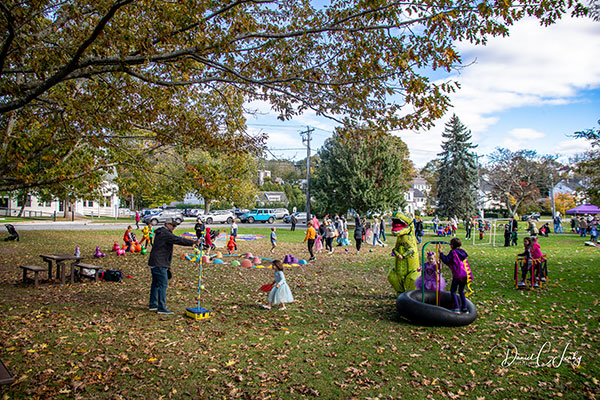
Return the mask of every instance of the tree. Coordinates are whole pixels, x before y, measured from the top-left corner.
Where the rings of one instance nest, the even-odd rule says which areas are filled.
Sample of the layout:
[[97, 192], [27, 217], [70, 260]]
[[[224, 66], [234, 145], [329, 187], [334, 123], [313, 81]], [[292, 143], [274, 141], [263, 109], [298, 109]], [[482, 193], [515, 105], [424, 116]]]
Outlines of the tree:
[[[488, 156], [490, 161], [484, 171], [484, 179], [492, 185], [491, 198], [504, 204], [511, 215], [515, 216], [517, 211], [523, 202], [537, 202], [540, 196], [540, 187], [548, 187], [550, 179], [550, 171], [549, 166], [554, 165], [549, 161], [554, 159], [550, 156], [541, 156], [532, 150], [521, 150], [514, 152], [507, 149], [499, 148]], [[557, 172], [554, 176], [555, 180], [559, 176]]]
[[466, 219], [473, 215], [476, 209], [476, 200], [478, 173], [477, 164], [477, 155], [470, 150], [477, 147], [470, 143], [472, 133], [461, 122], [457, 116], [453, 115], [450, 120], [446, 123], [444, 132], [442, 136], [445, 140], [442, 145], [443, 152], [439, 154], [439, 163], [437, 187], [438, 207], [438, 214], [443, 218], [449, 218], [456, 216], [462, 219]]
[[209, 213], [211, 202], [228, 202], [239, 207], [245, 207], [253, 203], [256, 193], [256, 186], [254, 182], [257, 175], [257, 165], [256, 160], [244, 154], [204, 152], [197, 151], [188, 155], [185, 168], [189, 177], [189, 189], [205, 200], [205, 211]]
[[399, 208], [404, 202], [404, 193], [408, 190], [410, 181], [414, 175], [413, 163], [408, 160], [408, 150], [406, 145], [400, 138], [385, 134], [380, 131], [368, 131], [355, 135], [354, 128], [346, 128], [352, 130], [351, 134], [340, 129], [325, 143], [318, 153], [320, 161], [315, 172], [314, 184], [311, 181], [312, 193], [320, 211], [326, 213], [344, 213], [351, 208], [362, 214], [368, 211], [383, 212]]
[[[521, 18], [532, 15], [549, 25], [568, 11], [581, 16], [587, 10], [578, 2], [522, 0], [519, 4], [463, 1], [407, 3], [392, 1], [333, 0], [329, 6], [317, 8], [309, 1], [234, 0], [227, 2], [199, 0], [161, 2], [133, 0], [44, 0], [33, 2], [9, 0], [0, 2], [0, 121], [2, 160], [0, 164], [0, 190], [28, 189], [73, 180], [123, 164], [135, 164], [135, 157], [148, 155], [161, 146], [177, 143], [208, 151], [231, 150], [260, 154], [264, 144], [264, 136], [252, 137], [244, 133], [243, 105], [252, 100], [268, 101], [284, 120], [309, 110], [342, 122], [369, 121], [369, 126], [411, 129], [427, 128], [449, 108], [448, 94], [457, 88], [456, 83], [433, 83], [419, 72], [429, 68], [449, 70], [461, 62], [455, 43], [462, 41], [485, 43], [488, 37], [508, 34], [508, 26]], [[132, 153], [126, 146], [134, 139], [146, 145], [134, 146], [140, 154]], [[38, 172], [27, 176], [20, 172], [22, 168]], [[82, 161], [87, 154], [90, 162]]]
[[[600, 129], [596, 128], [578, 132], [575, 132], [574, 136], [580, 138], [586, 138], [590, 143], [591, 149], [582, 155], [576, 166], [576, 171], [587, 178], [587, 182], [586, 193], [590, 200], [594, 204], [600, 204], [600, 174], [597, 172], [600, 171]], [[598, 122], [600, 126], [600, 119]]]
[[[566, 211], [577, 206], [577, 202], [575, 197], [569, 193], [558, 193], [554, 195], [555, 201], [555, 207], [556, 211], [560, 212], [563, 217], [566, 215]], [[547, 213], [551, 214], [552, 210], [551, 203], [551, 198], [543, 199], [543, 207]]]

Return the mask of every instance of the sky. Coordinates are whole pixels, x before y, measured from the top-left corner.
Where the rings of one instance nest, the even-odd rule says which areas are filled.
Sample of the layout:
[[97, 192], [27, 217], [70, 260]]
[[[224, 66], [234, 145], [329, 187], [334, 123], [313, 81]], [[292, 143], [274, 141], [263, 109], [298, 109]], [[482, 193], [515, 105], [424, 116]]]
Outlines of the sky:
[[[540, 154], [557, 154], [559, 161], [566, 162], [571, 157], [590, 148], [586, 140], [573, 138], [571, 133], [599, 126], [600, 114], [600, 23], [590, 19], [565, 17], [551, 27], [541, 27], [536, 19], [521, 20], [511, 28], [509, 37], [490, 39], [486, 46], [475, 46], [468, 43], [457, 43], [465, 67], [450, 74], [431, 73], [430, 80], [440, 83], [449, 78], [457, 80], [462, 88], [450, 96], [453, 107], [429, 131], [403, 131], [393, 132], [407, 143], [412, 160], [417, 168], [422, 167], [440, 153], [444, 124], [455, 113], [472, 133], [472, 143], [478, 146], [475, 150], [478, 155], [490, 154], [498, 147], [514, 150], [525, 149], [535, 150]], [[249, 133], [263, 132], [269, 134], [267, 158], [301, 159], [307, 156], [300, 132], [312, 127], [311, 155], [331, 136], [336, 125], [332, 121], [308, 113], [285, 122], [278, 121], [267, 103], [253, 103], [249, 106], [259, 111], [259, 116], [248, 116]]]

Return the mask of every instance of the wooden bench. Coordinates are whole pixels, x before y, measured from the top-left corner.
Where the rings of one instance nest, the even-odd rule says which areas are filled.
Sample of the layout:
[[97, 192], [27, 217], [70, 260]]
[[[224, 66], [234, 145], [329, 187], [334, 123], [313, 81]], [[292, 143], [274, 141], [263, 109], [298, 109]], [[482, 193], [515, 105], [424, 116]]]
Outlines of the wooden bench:
[[[86, 277], [87, 278], [95, 280], [93, 281], [95, 282], [99, 280], [99, 271], [103, 268], [98, 266], [81, 262], [73, 264], [73, 269], [78, 268], [79, 268], [79, 273], [80, 281], [82, 277]], [[88, 274], [83, 274], [83, 269], [93, 270], [95, 275], [91, 276], [87, 275]]]
[[[20, 267], [23, 271], [23, 282], [26, 283], [32, 281], [34, 282], [35, 286], [38, 286], [40, 281], [39, 277], [39, 273], [42, 272], [48, 272], [48, 268], [38, 266], [26, 265], [24, 266], [20, 266]], [[27, 276], [27, 271], [31, 271], [34, 272], [34, 278], [32, 279]]]

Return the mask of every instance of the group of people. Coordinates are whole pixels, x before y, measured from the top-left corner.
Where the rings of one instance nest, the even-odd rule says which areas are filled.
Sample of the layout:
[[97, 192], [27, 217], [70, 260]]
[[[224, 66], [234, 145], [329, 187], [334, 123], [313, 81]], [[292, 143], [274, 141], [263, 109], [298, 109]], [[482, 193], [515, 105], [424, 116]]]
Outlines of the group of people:
[[504, 225], [504, 247], [514, 246], [518, 245], [518, 221], [514, 218], [510, 218], [509, 223]]
[[[154, 231], [153, 227], [152, 222], [148, 222], [146, 226], [143, 227], [142, 232], [142, 238], [138, 243], [146, 248], [153, 245]], [[129, 225], [123, 237], [124, 242], [126, 247], [125, 251], [130, 253], [132, 246], [137, 242], [136, 236], [131, 225]]]
[[598, 241], [598, 230], [600, 229], [598, 226], [598, 217], [590, 215], [588, 216], [580, 216], [578, 220], [575, 216], [571, 220], [571, 228], [572, 232], [578, 233], [582, 237], [586, 237], [589, 235], [592, 242]]
[[[348, 223], [345, 217], [336, 214], [332, 220], [327, 214], [321, 223], [315, 216], [307, 223], [308, 227], [304, 241], [307, 245], [308, 251], [310, 255], [309, 261], [316, 261], [315, 253], [320, 253], [324, 248], [331, 255], [334, 251], [333, 243], [336, 242], [338, 246], [347, 246], [351, 244], [349, 237]], [[375, 217], [372, 222], [360, 217], [357, 213], [355, 216], [355, 225], [353, 236], [356, 248], [356, 254], [360, 254], [362, 244], [369, 240], [373, 246], [385, 246], [386, 236], [385, 230], [386, 226], [385, 218]]]

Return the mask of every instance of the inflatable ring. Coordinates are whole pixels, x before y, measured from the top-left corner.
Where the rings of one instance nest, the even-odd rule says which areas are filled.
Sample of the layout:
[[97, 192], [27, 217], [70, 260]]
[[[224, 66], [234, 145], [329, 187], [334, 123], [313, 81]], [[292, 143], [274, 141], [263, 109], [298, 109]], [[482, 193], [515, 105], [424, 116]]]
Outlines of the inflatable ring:
[[449, 326], [454, 327], [467, 325], [473, 322], [477, 316], [477, 311], [473, 303], [467, 299], [467, 306], [469, 313], [456, 314], [449, 310], [453, 307], [453, 300], [450, 292], [444, 291], [439, 291], [440, 302], [440, 306], [436, 306], [436, 290], [425, 290], [425, 302], [422, 302], [422, 290], [412, 290], [401, 294], [397, 299], [396, 306], [398, 313], [403, 317], [416, 324], [435, 326]]

